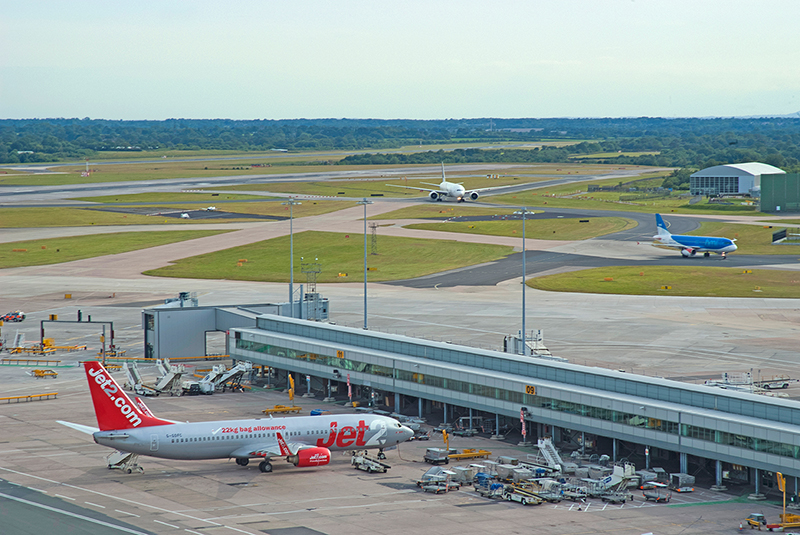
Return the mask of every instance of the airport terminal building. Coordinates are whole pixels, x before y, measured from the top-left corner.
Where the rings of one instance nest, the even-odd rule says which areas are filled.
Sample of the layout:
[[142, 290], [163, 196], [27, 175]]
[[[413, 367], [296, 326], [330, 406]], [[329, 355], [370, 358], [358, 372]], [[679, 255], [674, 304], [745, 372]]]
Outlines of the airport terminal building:
[[800, 403], [787, 400], [554, 361], [272, 315], [257, 316], [255, 327], [230, 328], [227, 345], [231, 357], [278, 370], [273, 382], [285, 385], [287, 373], [299, 373], [309, 379], [296, 383], [329, 395], [331, 389], [348, 384], [380, 393], [380, 399], [404, 414], [440, 412], [446, 423], [466, 411], [493, 415], [499, 432], [500, 420], [519, 422], [521, 414], [536, 436], [551, 435], [557, 440], [563, 435], [587, 433], [606, 441], [616, 459], [628, 451], [658, 448], [679, 458], [681, 472], [687, 472], [689, 464], [702, 466], [716, 476], [717, 485], [733, 479], [754, 481], [758, 492], [760, 481], [776, 470], [795, 477], [800, 476]]

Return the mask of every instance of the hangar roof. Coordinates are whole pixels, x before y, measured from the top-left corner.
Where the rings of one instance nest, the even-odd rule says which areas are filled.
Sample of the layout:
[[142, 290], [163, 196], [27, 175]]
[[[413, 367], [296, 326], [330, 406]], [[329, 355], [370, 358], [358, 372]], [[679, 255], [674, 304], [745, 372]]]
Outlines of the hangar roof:
[[691, 175], [691, 177], [709, 177], [732, 176], [759, 176], [763, 174], [785, 174], [785, 171], [771, 165], [757, 162], [750, 162], [746, 163], [721, 165], [710, 167], [697, 172]]

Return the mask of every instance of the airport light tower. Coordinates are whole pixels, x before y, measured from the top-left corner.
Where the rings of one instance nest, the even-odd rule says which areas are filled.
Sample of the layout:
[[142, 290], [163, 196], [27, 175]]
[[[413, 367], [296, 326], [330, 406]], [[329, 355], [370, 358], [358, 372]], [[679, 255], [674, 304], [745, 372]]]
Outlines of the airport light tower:
[[290, 266], [289, 289], [289, 294], [290, 312], [292, 319], [294, 316], [294, 312], [293, 273], [293, 206], [302, 204], [302, 203], [290, 197], [287, 201], [280, 204], [284, 205], [288, 205], [290, 209]]
[[523, 355], [527, 354], [526, 345], [527, 340], [526, 329], [526, 242], [525, 223], [527, 214], [532, 214], [535, 212], [529, 210], [525, 207], [518, 210], [513, 213], [517, 215], [522, 215], [522, 289], [522, 320], [521, 324], [522, 332], [522, 353]]
[[363, 200], [356, 203], [364, 206], [364, 324], [363, 329], [368, 330], [367, 311], [367, 215], [366, 208], [368, 204], [372, 204], [373, 202], [363, 198]]

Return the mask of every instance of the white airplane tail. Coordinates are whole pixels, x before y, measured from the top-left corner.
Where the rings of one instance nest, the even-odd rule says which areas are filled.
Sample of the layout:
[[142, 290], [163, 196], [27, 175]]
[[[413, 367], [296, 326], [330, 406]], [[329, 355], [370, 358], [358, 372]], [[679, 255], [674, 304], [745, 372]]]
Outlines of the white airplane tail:
[[658, 234], [658, 236], [671, 236], [671, 234], [668, 230], [660, 214], [655, 214]]

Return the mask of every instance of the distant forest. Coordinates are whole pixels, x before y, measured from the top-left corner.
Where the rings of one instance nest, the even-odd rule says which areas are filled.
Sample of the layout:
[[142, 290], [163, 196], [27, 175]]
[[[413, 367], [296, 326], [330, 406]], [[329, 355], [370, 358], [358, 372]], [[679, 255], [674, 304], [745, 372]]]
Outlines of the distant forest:
[[[172, 119], [161, 121], [119, 121], [92, 119], [44, 119], [0, 120], [0, 163], [60, 161], [95, 157], [104, 151], [197, 150], [264, 151], [279, 149], [294, 151], [343, 150], [375, 150], [374, 154], [349, 156], [340, 163], [353, 164], [382, 164], [456, 162], [569, 162], [579, 155], [626, 152], [658, 152], [648, 155], [589, 158], [579, 161], [695, 168], [727, 163], [757, 161], [770, 164], [791, 172], [800, 171], [800, 118], [783, 117], [779, 118], [688, 118], [510, 119], [388, 120], [368, 119], [214, 120]], [[379, 153], [383, 150], [411, 144], [441, 144], [516, 141], [554, 141], [575, 141], [579, 143], [565, 148], [477, 150], [472, 149], [414, 154]]]

